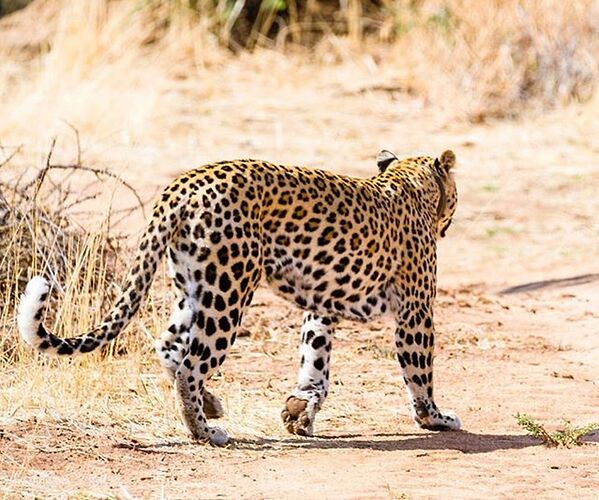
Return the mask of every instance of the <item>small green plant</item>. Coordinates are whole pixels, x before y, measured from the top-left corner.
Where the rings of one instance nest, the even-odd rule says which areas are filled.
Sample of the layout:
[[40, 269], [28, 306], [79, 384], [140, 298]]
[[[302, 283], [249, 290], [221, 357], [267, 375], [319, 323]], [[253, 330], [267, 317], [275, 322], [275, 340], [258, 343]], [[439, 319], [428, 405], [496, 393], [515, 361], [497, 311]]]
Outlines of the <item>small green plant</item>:
[[517, 413], [516, 417], [518, 424], [534, 437], [541, 438], [546, 446], [555, 447], [561, 446], [569, 448], [573, 446], [582, 445], [581, 438], [593, 431], [599, 428], [599, 423], [593, 423], [580, 427], [573, 426], [569, 420], [564, 420], [564, 429], [559, 429], [552, 433], [550, 433], [539, 423], [530, 416], [526, 414]]
[[495, 225], [485, 229], [485, 235], [490, 238], [492, 238], [498, 235], [513, 235], [522, 231], [518, 228], [514, 228], [509, 226], [503, 226]]
[[500, 190], [500, 186], [498, 184], [492, 183], [487, 183], [482, 186], [482, 188], [483, 190], [490, 193], [494, 193], [499, 191]]

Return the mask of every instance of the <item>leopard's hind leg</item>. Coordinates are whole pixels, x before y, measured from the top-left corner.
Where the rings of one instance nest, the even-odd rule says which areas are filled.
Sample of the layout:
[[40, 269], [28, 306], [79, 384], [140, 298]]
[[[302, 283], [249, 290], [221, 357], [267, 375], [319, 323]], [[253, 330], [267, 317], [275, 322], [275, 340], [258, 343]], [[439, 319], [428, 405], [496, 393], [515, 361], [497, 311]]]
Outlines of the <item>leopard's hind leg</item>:
[[[228, 435], [224, 429], [217, 427], [209, 427], [206, 420], [206, 403], [211, 399], [206, 397], [206, 384], [211, 375], [223, 364], [228, 353], [236, 338], [236, 333], [245, 311], [251, 300], [260, 278], [260, 249], [258, 241], [248, 238], [234, 252], [229, 250], [231, 243], [225, 239], [204, 249], [200, 258], [190, 259], [187, 253], [177, 252], [174, 261], [178, 265], [175, 280], [181, 284], [180, 288], [189, 300], [191, 311], [191, 320], [188, 339], [184, 342], [185, 350], [174, 376], [177, 397], [183, 420], [194, 437], [199, 440], [209, 440], [212, 444], [221, 445], [228, 441]], [[182, 262], [188, 263], [184, 268]]]
[[[195, 327], [195, 322], [198, 307], [196, 299], [188, 294], [178, 281], [174, 281], [175, 285], [176, 302], [169, 321], [169, 326], [155, 342], [155, 349], [169, 380], [174, 384], [177, 369], [188, 352], [190, 340], [190, 330]], [[221, 401], [213, 394], [206, 389], [203, 396], [205, 414], [208, 419], [219, 418], [225, 414]], [[176, 266], [170, 257], [169, 264], [171, 277], [176, 278]], [[174, 250], [168, 253], [174, 254]]]
[[[188, 351], [190, 334], [190, 329], [189, 324], [178, 320], [186, 315], [185, 312], [181, 312], [178, 305], [172, 314], [169, 328], [155, 341], [155, 348], [161, 363], [166, 373], [169, 380], [174, 384], [176, 379], [176, 372]], [[205, 388], [203, 396], [204, 404], [204, 411], [207, 419], [212, 419], [221, 418], [224, 414], [224, 408], [219, 398]]]

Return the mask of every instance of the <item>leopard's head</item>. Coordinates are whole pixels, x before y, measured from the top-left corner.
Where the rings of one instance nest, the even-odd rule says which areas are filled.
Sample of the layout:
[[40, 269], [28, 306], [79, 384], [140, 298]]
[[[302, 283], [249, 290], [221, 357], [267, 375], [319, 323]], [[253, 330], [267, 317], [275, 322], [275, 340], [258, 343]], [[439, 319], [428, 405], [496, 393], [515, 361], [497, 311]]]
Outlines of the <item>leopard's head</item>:
[[[450, 150], [445, 150], [439, 158], [423, 157], [417, 158], [418, 164], [428, 169], [433, 176], [435, 180], [439, 195], [436, 199], [438, 200], [436, 212], [437, 238], [445, 236], [446, 232], [450, 225], [457, 206], [457, 192], [456, 185], [452, 169], [455, 167], [456, 159], [455, 154]], [[382, 150], [377, 157], [377, 165], [381, 174], [398, 168], [401, 169], [403, 165], [413, 166], [413, 159], [400, 160], [395, 154], [387, 150]], [[407, 172], [406, 176], [412, 175]]]

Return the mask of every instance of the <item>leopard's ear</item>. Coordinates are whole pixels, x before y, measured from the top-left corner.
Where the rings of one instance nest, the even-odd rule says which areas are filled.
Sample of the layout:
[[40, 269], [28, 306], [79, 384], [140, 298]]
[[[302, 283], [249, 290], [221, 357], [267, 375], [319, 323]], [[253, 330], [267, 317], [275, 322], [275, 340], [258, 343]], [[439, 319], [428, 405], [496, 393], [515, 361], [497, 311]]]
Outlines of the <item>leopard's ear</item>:
[[449, 150], [445, 150], [441, 155], [439, 159], [439, 162], [446, 172], [449, 172], [455, 165], [456, 161], [456, 157], [453, 151]]
[[381, 150], [378, 154], [376, 159], [378, 168], [381, 174], [385, 171], [392, 162], [398, 159], [395, 154], [387, 150]]

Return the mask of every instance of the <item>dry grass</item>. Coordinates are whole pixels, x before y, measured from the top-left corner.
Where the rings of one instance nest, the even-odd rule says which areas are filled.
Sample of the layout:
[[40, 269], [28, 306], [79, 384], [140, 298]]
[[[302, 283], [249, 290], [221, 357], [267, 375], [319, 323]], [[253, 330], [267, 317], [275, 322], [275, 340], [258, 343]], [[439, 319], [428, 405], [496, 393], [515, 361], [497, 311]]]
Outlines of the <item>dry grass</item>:
[[[123, 213], [108, 207], [103, 216], [95, 213], [94, 218], [99, 219], [96, 229], [85, 229], [76, 222], [76, 216], [89, 219], [89, 212], [81, 209], [102, 191], [114, 192], [121, 181], [108, 172], [83, 166], [79, 155], [77, 163], [65, 165], [51, 163], [51, 149], [40, 171], [31, 175], [32, 168], [16, 167], [18, 175], [6, 176], [0, 184], [0, 249], [0, 303], [1, 307], [0, 328], [4, 333], [0, 339], [0, 371], [9, 374], [1, 404], [4, 415], [12, 415], [19, 409], [30, 404], [31, 390], [13, 386], [16, 380], [29, 386], [33, 379], [42, 380], [61, 364], [30, 351], [20, 340], [15, 325], [15, 307], [17, 299], [29, 278], [40, 273], [49, 279], [53, 289], [53, 297], [47, 321], [52, 330], [63, 336], [69, 336], [86, 331], [101, 320], [118, 291], [118, 278], [126, 267], [127, 245], [123, 237], [114, 233], [119, 221], [131, 214], [131, 209]], [[136, 338], [121, 343], [117, 342], [103, 352], [80, 361], [80, 366], [92, 368], [103, 358], [110, 360], [121, 355], [133, 352], [143, 355], [148, 351], [146, 343]], [[77, 378], [61, 370], [53, 397], [61, 401], [69, 400], [62, 394], [80, 386]], [[147, 304], [144, 320], [137, 328], [144, 328], [146, 324], [162, 320], [162, 308], [152, 296]], [[12, 162], [20, 164], [19, 149], [3, 161], [3, 167], [10, 171]], [[85, 189], [71, 187], [72, 180], [79, 180], [79, 185], [86, 185]], [[76, 398], [85, 397], [78, 389], [75, 393]], [[42, 378], [27, 376], [28, 371]], [[34, 369], [41, 363], [42, 370]], [[18, 393], [23, 399], [14, 399]]]
[[599, 9], [596, 2], [579, 1], [575, 2], [522, 1], [482, 2], [462, 0], [450, 2], [422, 2], [422, 9], [403, 16], [402, 25], [407, 33], [396, 40], [397, 60], [405, 60], [407, 76], [413, 78], [415, 88], [420, 89], [433, 102], [459, 102], [469, 118], [476, 121], [491, 117], [512, 117], [532, 106], [546, 108], [571, 102], [588, 100], [595, 90], [598, 71], [597, 62], [599, 47], [597, 32]]
[[[291, 43], [292, 37], [264, 38], [262, 22], [254, 27], [255, 35], [274, 80], [286, 80], [290, 66], [333, 64], [347, 68], [349, 82], [357, 72], [375, 88], [418, 96], [423, 103], [473, 121], [516, 116], [529, 109], [545, 109], [591, 98], [597, 82], [599, 6], [591, 0], [564, 2], [540, 0], [489, 2], [450, 0], [444, 2], [423, 0], [416, 2], [384, 2], [384, 9], [374, 12], [356, 2], [345, 2], [345, 30], [334, 30], [335, 22], [308, 48]], [[223, 69], [234, 57], [223, 46], [218, 9], [197, 15], [174, 2], [132, 2], [99, 0], [84, 2], [37, 2], [6, 21], [8, 32], [22, 35], [1, 49], [7, 56], [0, 61], [1, 132], [4, 142], [25, 136], [47, 138], [49, 134], [65, 130], [60, 119], [74, 123], [88, 138], [133, 143], [150, 137], [161, 141], [165, 127], [174, 128], [171, 117], [182, 109], [201, 109], [202, 103], [219, 96], [226, 83], [222, 79]], [[310, 27], [299, 21], [288, 26], [284, 32], [310, 31]], [[35, 46], [23, 42], [23, 32], [29, 32]], [[331, 18], [320, 14], [307, 24]], [[24, 51], [28, 54], [26, 64], [17, 63]], [[381, 38], [389, 42], [383, 45], [376, 41]]]
[[[51, 359], [32, 351], [20, 340], [15, 323], [15, 301], [30, 276], [42, 274], [49, 278], [53, 287], [53, 297], [46, 322], [52, 330], [63, 336], [73, 336], [89, 329], [100, 321], [118, 291], [118, 277], [126, 271], [127, 243], [114, 232], [113, 225], [124, 216], [108, 207], [96, 230], [85, 230], [75, 222], [83, 205], [103, 190], [114, 191], [119, 180], [112, 182], [105, 172], [87, 168], [79, 162], [73, 165], [54, 165], [49, 154], [46, 163], [33, 177], [21, 167], [19, 176], [5, 181], [0, 185], [1, 232], [0, 289], [1, 314], [0, 319], [0, 371], [3, 375], [0, 393], [0, 410], [5, 424], [20, 414], [26, 420], [35, 415], [43, 420], [60, 421], [82, 428], [104, 419], [125, 427], [129, 425], [151, 428], [154, 419], [165, 411], [170, 426], [175, 424], [165, 386], [161, 386], [157, 375], [139, 375], [150, 361], [152, 337], [164, 322], [167, 311], [163, 304], [171, 297], [164, 289], [148, 297], [142, 317], [138, 319], [134, 327], [137, 334], [119, 339], [101, 352], [72, 361]], [[87, 188], [83, 191], [74, 190], [69, 183], [77, 178], [86, 178]], [[20, 163], [17, 153], [5, 161], [3, 166], [10, 167], [11, 162]], [[142, 400], [144, 404], [130, 406], [131, 398]], [[132, 373], [136, 374], [131, 383], [122, 384]], [[50, 413], [42, 416], [37, 410], [43, 408]], [[161, 277], [164, 285], [164, 268]]]

